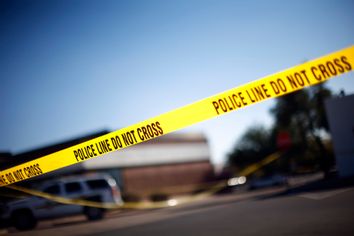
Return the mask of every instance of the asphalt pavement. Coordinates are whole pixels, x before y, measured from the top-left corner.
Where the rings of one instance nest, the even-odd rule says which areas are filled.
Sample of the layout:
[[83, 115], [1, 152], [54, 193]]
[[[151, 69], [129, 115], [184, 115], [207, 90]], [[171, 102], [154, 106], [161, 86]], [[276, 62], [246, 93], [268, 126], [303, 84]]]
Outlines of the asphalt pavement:
[[88, 222], [79, 217], [73, 218], [66, 221], [58, 221], [42, 225], [38, 229], [26, 232], [10, 231], [9, 235], [107, 235], [118, 235], [122, 236], [129, 235], [194, 235], [285, 235], [293, 236], [318, 235], [354, 235], [354, 185], [352, 180], [346, 181], [332, 180], [328, 181], [318, 181], [292, 188], [277, 187], [253, 191], [239, 191], [229, 194], [215, 196], [202, 200], [183, 205], [165, 209], [123, 212], [112, 212], [104, 221]]
[[354, 188], [343, 188], [334, 190], [317, 192], [304, 192], [296, 195], [259, 198], [241, 201], [226, 201], [199, 207], [184, 214], [167, 219], [163, 219], [153, 222], [135, 226], [123, 228], [106, 232], [100, 235], [213, 235], [323, 235], [354, 235], [354, 201]]

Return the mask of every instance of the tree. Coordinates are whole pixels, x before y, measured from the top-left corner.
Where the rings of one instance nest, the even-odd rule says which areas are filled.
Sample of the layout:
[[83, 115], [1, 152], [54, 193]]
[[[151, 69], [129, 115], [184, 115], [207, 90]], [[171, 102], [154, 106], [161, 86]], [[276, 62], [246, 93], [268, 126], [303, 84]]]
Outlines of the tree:
[[328, 132], [328, 122], [326, 117], [324, 101], [332, 96], [332, 92], [323, 83], [308, 89], [303, 89], [287, 95], [277, 98], [275, 106], [270, 110], [275, 120], [274, 125], [271, 129], [267, 129], [260, 125], [249, 128], [243, 135], [233, 150], [228, 157], [229, 164], [241, 168], [258, 161], [277, 150], [275, 141], [278, 133], [282, 132], [286, 132], [290, 135], [292, 143], [292, 147], [282, 159], [281, 170], [290, 169], [290, 162], [301, 163], [317, 163], [324, 172], [326, 177], [328, 176], [330, 168], [334, 161], [333, 155], [330, 154], [322, 140], [324, 133]]
[[238, 168], [243, 168], [253, 163], [257, 162], [261, 160], [266, 156], [270, 154], [275, 151], [275, 142], [272, 133], [262, 125], [257, 125], [250, 128], [243, 134], [232, 152], [229, 154], [228, 159], [229, 164]]
[[332, 93], [329, 89], [325, 87], [325, 84], [320, 84], [311, 88], [312, 89], [313, 97], [312, 96], [313, 111], [314, 113], [312, 118], [314, 123], [314, 128], [318, 129], [322, 129], [326, 131], [327, 133], [329, 130], [329, 126], [326, 114], [325, 107], [325, 103], [324, 105], [325, 100], [331, 98], [333, 94]]
[[[285, 129], [291, 133], [297, 153], [305, 156], [306, 151], [310, 150], [316, 157], [319, 161], [320, 167], [324, 172], [326, 177], [328, 176], [330, 168], [333, 163], [333, 159], [326, 149], [321, 136], [321, 132], [328, 132], [328, 122], [326, 117], [324, 101], [332, 96], [331, 92], [323, 83], [310, 89], [311, 90], [305, 89], [278, 98], [275, 106], [271, 111], [274, 116], [276, 122], [275, 125], [275, 130]], [[316, 147], [314, 147], [308, 143], [312, 140]]]
[[332, 93], [329, 89], [325, 87], [325, 84], [320, 84], [312, 88], [313, 95], [311, 100], [312, 104], [312, 111], [309, 115], [309, 128], [310, 132], [314, 139], [318, 147], [320, 156], [320, 168], [324, 171], [325, 177], [329, 176], [330, 169], [333, 164], [334, 166], [334, 158], [333, 154], [326, 150], [325, 146], [318, 131], [323, 131], [328, 133], [329, 129], [329, 126], [326, 114], [325, 107], [325, 100], [332, 97]]
[[307, 132], [308, 120], [307, 111], [311, 109], [310, 96], [309, 92], [306, 90], [301, 90], [281, 97], [276, 100], [275, 107], [270, 110], [275, 119], [274, 129], [276, 133], [282, 130], [285, 130], [289, 132], [292, 138], [293, 143], [300, 147], [305, 149], [308, 145], [307, 138]]

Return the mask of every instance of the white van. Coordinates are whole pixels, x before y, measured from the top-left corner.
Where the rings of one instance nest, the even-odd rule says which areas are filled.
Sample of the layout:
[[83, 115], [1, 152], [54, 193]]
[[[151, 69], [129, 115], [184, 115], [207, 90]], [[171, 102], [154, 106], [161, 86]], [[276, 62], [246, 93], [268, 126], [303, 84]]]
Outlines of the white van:
[[[79, 205], [63, 204], [48, 200], [40, 197], [33, 196], [23, 199], [9, 202], [1, 207], [1, 213], [0, 218], [3, 220], [9, 220], [12, 226], [20, 230], [24, 230], [33, 229], [36, 225], [38, 220], [61, 217], [78, 214], [85, 214], [89, 220], [98, 220], [103, 218], [105, 210], [101, 208], [88, 207]], [[82, 199], [90, 201], [106, 203], [114, 203], [118, 205], [123, 204], [121, 194], [116, 182], [112, 177], [105, 175], [101, 175], [97, 176], [77, 176], [69, 177], [48, 182], [42, 185], [39, 190], [49, 194], [72, 199]]]

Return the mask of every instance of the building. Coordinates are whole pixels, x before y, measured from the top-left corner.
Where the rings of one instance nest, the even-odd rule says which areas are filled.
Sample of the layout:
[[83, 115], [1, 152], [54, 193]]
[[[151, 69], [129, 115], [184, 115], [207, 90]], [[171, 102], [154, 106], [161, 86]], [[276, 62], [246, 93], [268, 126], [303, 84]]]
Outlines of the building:
[[186, 192], [194, 191], [199, 185], [213, 180], [214, 176], [213, 168], [210, 162], [210, 153], [208, 144], [205, 136], [199, 133], [173, 133], [118, 151], [107, 154], [101, 158], [96, 158], [82, 163], [82, 167], [87, 171], [103, 171], [108, 172], [117, 179], [123, 190], [127, 193], [143, 196], [160, 193], [172, 194]]
[[[108, 173], [114, 177], [117, 181], [124, 193], [141, 197], [146, 197], [156, 194], [175, 194], [191, 192], [196, 190], [200, 185], [213, 180], [214, 176], [213, 167], [210, 162], [210, 152], [208, 143], [206, 137], [200, 133], [171, 133], [148, 141], [83, 162], [28, 180], [27, 183], [36, 183], [49, 178], [55, 178], [59, 176], [77, 174]], [[96, 133], [80, 137], [15, 155], [6, 154], [6, 158], [2, 159], [2, 164], [1, 169], [5, 169], [12, 166], [43, 156], [108, 133], [109, 131], [104, 130]]]
[[354, 94], [351, 95], [333, 98], [326, 101], [326, 110], [333, 142], [336, 159], [336, 163], [339, 175], [339, 176], [343, 177], [354, 176], [354, 108]]

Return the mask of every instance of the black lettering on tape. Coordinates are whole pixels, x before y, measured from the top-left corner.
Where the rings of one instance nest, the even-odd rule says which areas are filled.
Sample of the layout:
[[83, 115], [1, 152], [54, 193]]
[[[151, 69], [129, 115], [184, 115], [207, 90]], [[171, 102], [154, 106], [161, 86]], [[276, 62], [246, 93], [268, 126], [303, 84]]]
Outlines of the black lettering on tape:
[[106, 140], [99, 141], [99, 142], [95, 144], [97, 150], [100, 155], [107, 153], [111, 151], [112, 151], [111, 144], [109, 143], [109, 139], [104, 139]]
[[322, 64], [319, 64], [318, 67], [321, 72], [321, 73], [324, 77], [325, 78], [331, 77], [330, 76], [327, 71], [326, 67]]
[[279, 87], [276, 82], [272, 81], [270, 81], [270, 82], [271, 87], [273, 91], [277, 96], [280, 92], [280, 91]]
[[304, 77], [307, 83], [307, 85], [311, 84], [306, 72], [306, 70], [302, 70], [300, 71], [303, 76], [303, 79]]
[[212, 103], [214, 107], [217, 114], [219, 114], [219, 110], [218, 112], [219, 107], [218, 103], [215, 101], [212, 102]]
[[25, 179], [25, 177], [23, 173], [22, 174], [22, 169], [18, 169], [14, 171], [13, 172], [13, 176], [15, 177], [16, 181], [19, 181]]
[[76, 159], [76, 161], [83, 161], [83, 160], [91, 158], [98, 155], [96, 152], [97, 146], [97, 142], [96, 145], [96, 150], [93, 144], [88, 145], [83, 148], [79, 148], [79, 149], [73, 151], [74, 155]]
[[270, 84], [272, 89], [276, 95], [280, 94], [282, 92], [287, 92], [287, 89], [285, 84], [281, 78], [279, 78], [275, 81], [270, 81]]
[[14, 177], [13, 177], [11, 173], [8, 173], [5, 175], [7, 180], [9, 183], [13, 183], [16, 182]]
[[157, 136], [159, 135], [159, 132], [156, 126], [156, 123], [152, 123], [151, 126], [153, 130], [154, 135]]
[[78, 162], [79, 160], [78, 161], [79, 154], [77, 150], [76, 150], [73, 151], [75, 157]]
[[228, 112], [227, 107], [223, 99], [219, 99], [218, 102], [221, 107], [221, 108], [223, 112], [227, 112], [227, 110]]
[[245, 98], [243, 94], [241, 93], [243, 92], [239, 92], [238, 94], [240, 98], [243, 105], [244, 106], [248, 105], [248, 104], [245, 100]]
[[109, 151], [112, 151], [111, 144], [109, 143], [109, 139], [105, 139], [105, 142], [107, 147]]
[[247, 105], [247, 103], [243, 94], [241, 93], [243, 92], [239, 92], [236, 94], [234, 93], [230, 96], [220, 98], [211, 102], [218, 116], [221, 113], [225, 113], [231, 111], [235, 109], [240, 108]]
[[322, 79], [322, 77], [318, 71], [317, 67], [313, 67], [315, 66], [311, 67], [311, 70], [313, 75], [316, 80], [321, 81]]
[[39, 164], [37, 162], [36, 164], [28, 166], [23, 168], [23, 172], [26, 177], [28, 178], [33, 177], [39, 175], [43, 173], [41, 168]]
[[348, 61], [347, 57], [346, 56], [342, 56], [341, 59], [342, 62], [346, 65], [345, 68], [346, 70], [347, 68], [347, 72], [348, 71], [352, 70], [352, 66], [351, 65]]
[[256, 102], [255, 98], [256, 100], [256, 98], [251, 95], [247, 89], [246, 92], [248, 96], [252, 103]]
[[252, 87], [248, 90], [246, 90], [246, 92], [249, 98], [252, 102], [253, 103], [263, 100], [270, 97], [271, 96], [268, 92], [268, 89], [265, 84], [260, 84], [260, 85]]
[[268, 93], [268, 89], [266, 85], [264, 84], [262, 84], [261, 87], [263, 91], [267, 98], [271, 97], [272, 96]]
[[121, 134], [122, 138], [124, 142], [125, 146], [129, 146], [135, 144], [137, 141], [135, 136], [135, 132], [136, 131], [132, 130], [130, 131], [129, 131], [125, 133]]
[[143, 141], [159, 136], [163, 134], [163, 131], [161, 127], [159, 122], [157, 121], [155, 122], [142, 127], [137, 128], [137, 132], [138, 136], [139, 137], [141, 141]]
[[161, 126], [160, 122], [156, 121], [158, 122], [155, 122], [157, 129], [158, 129], [158, 133], [161, 135], [165, 134], [164, 133], [164, 132]]
[[340, 73], [344, 73], [345, 71], [344, 67], [341, 65], [341, 61], [337, 58], [335, 59], [334, 60], [334, 64], [336, 65], [337, 69], [339, 72]]
[[338, 73], [334, 65], [331, 61], [327, 61], [329, 62], [326, 62], [326, 66], [328, 69], [328, 70], [331, 74], [333, 76], [337, 75]]
[[4, 175], [0, 175], [0, 184], [3, 185], [7, 185], [8, 183], [8, 182]]
[[332, 61], [328, 61], [323, 64], [319, 64], [316, 66], [311, 67], [311, 71], [313, 76], [316, 80], [321, 81], [322, 79], [326, 79], [351, 70], [353, 68], [347, 60], [347, 57], [343, 56], [339, 58], [341, 59], [336, 58]]
[[117, 136], [111, 138], [111, 142], [115, 150], [116, 148], [116, 150], [123, 147], [122, 143], [119, 137], [120, 136], [115, 135]]
[[241, 102], [239, 100], [237, 95], [236, 94], [232, 94], [232, 97], [231, 95], [233, 102], [234, 100], [235, 105], [239, 108], [243, 107], [242, 106]]
[[297, 89], [299, 86], [300, 88], [310, 84], [310, 80], [308, 78], [305, 70], [301, 70], [303, 71], [292, 73], [294, 74], [287, 75], [286, 77], [288, 81], [292, 88], [293, 89]]

